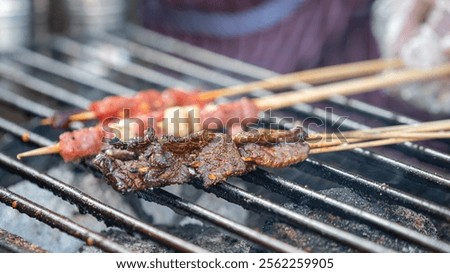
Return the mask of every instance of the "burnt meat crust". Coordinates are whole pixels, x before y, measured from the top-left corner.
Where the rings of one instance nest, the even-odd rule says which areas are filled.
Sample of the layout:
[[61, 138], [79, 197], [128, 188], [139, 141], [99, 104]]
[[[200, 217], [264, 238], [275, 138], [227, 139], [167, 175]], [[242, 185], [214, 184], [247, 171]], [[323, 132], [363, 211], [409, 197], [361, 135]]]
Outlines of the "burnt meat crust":
[[127, 142], [116, 141], [111, 147], [98, 155], [93, 161], [94, 166], [103, 173], [107, 181], [116, 191], [127, 192], [143, 190], [150, 188], [186, 183], [195, 178], [201, 179], [206, 187], [225, 181], [228, 177], [241, 175], [252, 171], [258, 166], [279, 168], [303, 161], [308, 157], [309, 147], [303, 140], [305, 136], [300, 127], [289, 131], [259, 129], [234, 135], [233, 138], [226, 134], [203, 130], [185, 137], [157, 137], [152, 129], [145, 137]]

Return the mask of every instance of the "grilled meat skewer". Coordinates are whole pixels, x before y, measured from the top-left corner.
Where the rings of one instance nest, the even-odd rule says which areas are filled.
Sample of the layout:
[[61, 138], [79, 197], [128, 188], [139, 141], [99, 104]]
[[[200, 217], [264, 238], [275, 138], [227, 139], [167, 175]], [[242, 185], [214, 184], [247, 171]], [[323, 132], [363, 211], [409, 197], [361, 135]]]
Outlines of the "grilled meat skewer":
[[239, 133], [232, 137], [223, 133], [216, 133], [206, 130], [200, 131], [185, 137], [158, 137], [151, 128], [143, 139], [135, 139], [130, 142], [118, 141], [96, 156], [92, 163], [105, 177], [107, 182], [116, 190], [122, 192], [136, 191], [176, 184], [186, 183], [195, 178], [201, 179], [205, 186], [211, 186], [227, 180], [228, 177], [241, 175], [252, 171], [258, 166], [281, 168], [303, 161], [308, 157], [309, 145], [304, 142], [305, 135], [301, 127], [289, 131], [281, 130], [270, 130], [262, 129]]

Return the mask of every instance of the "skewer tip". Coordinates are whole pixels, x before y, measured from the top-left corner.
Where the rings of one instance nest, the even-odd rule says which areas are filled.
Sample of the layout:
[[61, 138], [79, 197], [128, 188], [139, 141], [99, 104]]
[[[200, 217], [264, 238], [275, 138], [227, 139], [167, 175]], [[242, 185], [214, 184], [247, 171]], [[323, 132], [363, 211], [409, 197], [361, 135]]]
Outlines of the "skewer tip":
[[95, 113], [95, 112], [90, 111], [86, 111], [84, 112], [78, 113], [70, 116], [70, 121], [83, 121], [90, 120], [98, 118], [97, 117]]
[[16, 158], [19, 160], [26, 157], [38, 156], [43, 155], [56, 154], [60, 152], [60, 148], [59, 144], [55, 144], [50, 146], [44, 147], [39, 148], [21, 153], [17, 154]]
[[46, 125], [44, 126], [52, 125], [53, 121], [53, 117], [47, 117], [49, 118], [42, 119], [40, 122], [41, 125]]

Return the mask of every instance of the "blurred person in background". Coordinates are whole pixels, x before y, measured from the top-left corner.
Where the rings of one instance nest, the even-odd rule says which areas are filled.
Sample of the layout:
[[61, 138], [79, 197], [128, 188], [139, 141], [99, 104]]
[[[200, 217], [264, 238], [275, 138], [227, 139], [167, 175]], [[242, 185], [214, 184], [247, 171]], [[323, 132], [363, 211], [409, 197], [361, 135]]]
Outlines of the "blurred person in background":
[[362, 0], [242, 0], [144, 0], [143, 16], [144, 24], [149, 28], [225, 55], [245, 61], [280, 73], [284, 73], [318, 66], [378, 57], [374, 40], [371, 34], [369, 16], [372, 1]]
[[[449, 0], [287, 0], [143, 0], [142, 17], [146, 27], [201, 47], [281, 73], [286, 73], [321, 66], [378, 58], [380, 54], [384, 57], [402, 56], [408, 65], [417, 66], [436, 64], [447, 60], [444, 51], [445, 45], [439, 46], [434, 42], [444, 43], [444, 37], [448, 36], [449, 28], [448, 18]], [[417, 91], [404, 91], [393, 93], [435, 113], [450, 113], [450, 107], [448, 103], [428, 109], [430, 105], [421, 103], [424, 99], [411, 99], [418, 98]], [[357, 97], [384, 107], [389, 107], [392, 102], [387, 94], [378, 92]], [[426, 40], [433, 45], [432, 49], [440, 52], [430, 56], [426, 56], [414, 62], [416, 53], [428, 45], [411, 46], [412, 40]], [[434, 87], [430, 101], [447, 101], [449, 91], [439, 83], [439, 87]], [[430, 39], [430, 29], [437, 34]], [[437, 13], [442, 14], [440, 19], [436, 19]]]

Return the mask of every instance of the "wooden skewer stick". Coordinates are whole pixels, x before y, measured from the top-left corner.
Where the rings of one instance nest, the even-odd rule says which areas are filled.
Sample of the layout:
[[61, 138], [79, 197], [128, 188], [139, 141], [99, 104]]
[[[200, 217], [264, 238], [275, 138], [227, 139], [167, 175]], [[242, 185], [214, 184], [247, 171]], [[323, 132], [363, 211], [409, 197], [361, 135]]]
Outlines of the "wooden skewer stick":
[[45, 118], [40, 121], [40, 124], [43, 125], [52, 125], [53, 121], [53, 117], [47, 117], [49, 118]]
[[[372, 134], [377, 134], [385, 132], [413, 132], [411, 131], [418, 132], [422, 132], [442, 130], [446, 130], [450, 129], [450, 119], [445, 119], [447, 120], [442, 120], [426, 122], [418, 123], [414, 124], [400, 125], [380, 127], [367, 129], [359, 130], [346, 131], [338, 133], [339, 136], [346, 137], [357, 137], [361, 135]], [[323, 137], [328, 134], [318, 134], [318, 136]], [[336, 133], [330, 133], [334, 135]]]
[[445, 64], [428, 69], [406, 69], [374, 76], [371, 76], [324, 85], [321, 86], [287, 92], [267, 97], [259, 98], [254, 100], [259, 109], [264, 110], [270, 109], [274, 110], [291, 106], [297, 103], [304, 103], [322, 100], [329, 98], [335, 95], [348, 95], [364, 93], [378, 89], [385, 88], [407, 83], [431, 80], [444, 77], [450, 75], [450, 64]]
[[[69, 118], [70, 121], [81, 121], [92, 120], [97, 118], [95, 112], [89, 111], [85, 111], [83, 112], [71, 115]], [[40, 124], [43, 125], [51, 125], [53, 122], [54, 118], [53, 117], [49, 117], [41, 120]]]
[[351, 143], [358, 142], [370, 139], [391, 138], [408, 138], [406, 135], [413, 139], [416, 134], [418, 137], [422, 136], [426, 137], [425, 132], [434, 132], [439, 131], [450, 130], [450, 119], [436, 121], [426, 122], [408, 125], [401, 125], [380, 127], [360, 130], [356, 130], [336, 133], [312, 134], [309, 135], [310, 143], [311, 148], [324, 147], [338, 145], [344, 143]]
[[213, 90], [200, 94], [202, 99], [213, 99], [218, 97], [238, 95], [261, 89], [277, 89], [287, 87], [304, 82], [312, 84], [316, 84], [349, 78], [368, 75], [382, 71], [386, 69], [395, 69], [403, 66], [403, 62], [399, 59], [379, 59], [375, 60], [372, 60], [324, 67], [295, 72], [262, 80], [224, 88]]
[[51, 146], [43, 147], [28, 151], [26, 152], [20, 153], [15, 157], [20, 160], [25, 157], [37, 156], [44, 155], [52, 154], [56, 154], [60, 153], [60, 147], [59, 143], [58, 143]]
[[71, 121], [82, 121], [95, 119], [97, 118], [95, 112], [89, 111], [85, 111], [87, 112], [82, 112], [77, 114], [71, 115], [69, 119]]
[[[286, 87], [303, 82], [315, 84], [333, 81], [342, 79], [367, 75], [379, 72], [388, 69], [395, 69], [403, 66], [403, 62], [399, 59], [378, 59], [374, 60], [364, 61], [338, 65], [324, 67], [301, 71], [273, 77], [268, 79], [243, 84], [234, 86], [207, 91], [199, 95], [201, 100], [208, 100], [228, 96], [243, 94], [260, 89], [274, 89]], [[81, 121], [95, 119], [95, 112], [88, 111], [70, 116], [70, 121]], [[48, 125], [52, 124], [52, 118], [47, 118], [41, 121], [41, 125]]]
[[[341, 132], [325, 133], [321, 133], [309, 134], [309, 138], [312, 139], [341, 138], [339, 139], [348, 138], [364, 138], [368, 136], [378, 136], [382, 133], [396, 133], [403, 132], [401, 133], [412, 132], [422, 132], [439, 131], [450, 130], [450, 119], [446, 119], [444, 120], [432, 121], [413, 124], [399, 125], [380, 127], [358, 130], [347, 131]], [[395, 137], [395, 135], [392, 136]]]
[[[417, 138], [413, 139], [405, 138], [389, 138], [391, 139], [386, 139], [371, 141], [357, 143], [351, 144], [345, 144], [328, 147], [320, 148], [315, 148], [310, 150], [309, 154], [319, 154], [324, 153], [341, 151], [354, 149], [357, 148], [366, 148], [382, 146], [396, 144], [411, 141], [420, 141], [433, 139], [435, 138]], [[436, 137], [439, 138], [441, 137]]]
[[329, 138], [321, 139], [315, 143], [314, 139], [307, 141], [311, 149], [322, 148], [326, 147], [342, 145], [346, 145], [352, 143], [357, 143], [366, 142], [369, 140], [394, 139], [406, 139], [409, 141], [414, 141], [417, 139], [429, 139], [450, 138], [450, 132], [434, 132], [416, 133], [412, 133], [407, 132], [403, 133], [389, 133], [373, 134], [362, 136], [359, 138]]

